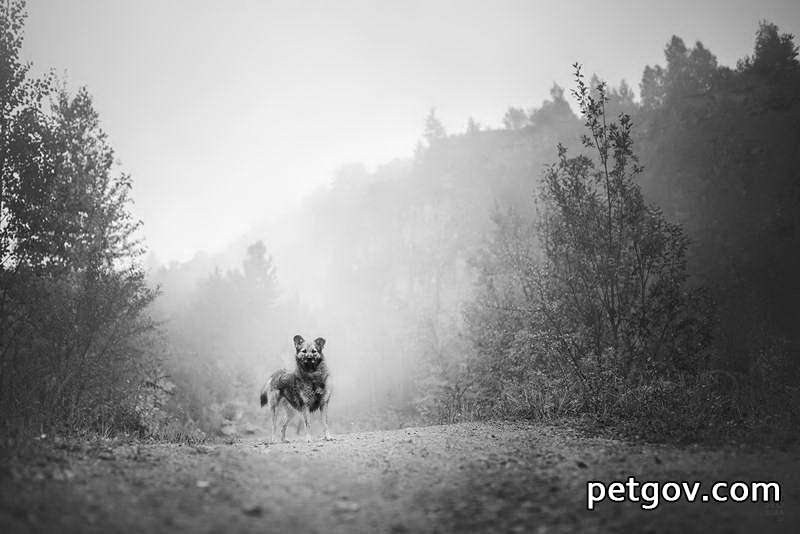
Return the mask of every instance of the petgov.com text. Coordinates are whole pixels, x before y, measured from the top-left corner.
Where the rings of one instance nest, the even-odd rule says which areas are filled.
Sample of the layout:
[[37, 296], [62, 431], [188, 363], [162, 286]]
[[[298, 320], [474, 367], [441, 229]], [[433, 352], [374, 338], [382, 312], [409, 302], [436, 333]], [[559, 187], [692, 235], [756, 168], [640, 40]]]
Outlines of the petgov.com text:
[[637, 502], [645, 510], [653, 510], [661, 504], [683, 500], [687, 502], [756, 502], [779, 503], [781, 499], [781, 488], [779, 482], [769, 481], [734, 482], [719, 481], [707, 486], [705, 491], [701, 482], [675, 481], [653, 481], [639, 482], [632, 475], [625, 481], [614, 481], [610, 482], [594, 481], [587, 481], [587, 510], [594, 510], [597, 504], [604, 501], [619, 502]]

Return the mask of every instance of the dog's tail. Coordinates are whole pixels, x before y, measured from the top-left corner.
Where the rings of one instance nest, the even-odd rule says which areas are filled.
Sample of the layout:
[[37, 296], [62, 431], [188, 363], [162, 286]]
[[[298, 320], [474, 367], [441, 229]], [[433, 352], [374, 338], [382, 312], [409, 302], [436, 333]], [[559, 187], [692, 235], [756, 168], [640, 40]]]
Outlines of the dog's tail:
[[270, 384], [269, 380], [262, 388], [260, 395], [260, 406], [263, 407], [267, 405], [269, 401], [269, 397], [268, 392]]
[[272, 374], [272, 375], [262, 388], [260, 395], [260, 402], [261, 408], [270, 404], [270, 397], [272, 397], [272, 403], [277, 402], [277, 396], [282, 379], [286, 374], [285, 370], [281, 369]]

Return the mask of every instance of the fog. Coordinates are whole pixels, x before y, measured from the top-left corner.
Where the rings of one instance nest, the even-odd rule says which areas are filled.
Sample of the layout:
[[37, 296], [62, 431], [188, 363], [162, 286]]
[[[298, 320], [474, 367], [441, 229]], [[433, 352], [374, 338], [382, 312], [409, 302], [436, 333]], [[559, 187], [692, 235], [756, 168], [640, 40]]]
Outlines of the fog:
[[[631, 140], [645, 172], [631, 171], [631, 206], [641, 193], [653, 207], [654, 228], [679, 228], [693, 245], [675, 246], [674, 295], [696, 296], [681, 283], [709, 289], [721, 318], [714, 326], [694, 323], [699, 307], [678, 322], [692, 327], [672, 338], [694, 343], [690, 359], [676, 344], [669, 373], [659, 366], [660, 347], [644, 360], [651, 377], [684, 376], [692, 359], [692, 377], [720, 369], [751, 376], [750, 360], [763, 346], [776, 347], [784, 364], [797, 340], [790, 327], [799, 316], [790, 299], [796, 255], [792, 198], [794, 93], [797, 62], [792, 33], [800, 32], [800, 9], [795, 2], [625, 3], [555, 6], [534, 2], [414, 2], [391, 8], [371, 2], [322, 3], [245, 2], [223, 8], [218, 3], [30, 2], [22, 55], [37, 77], [54, 68], [63, 94], [60, 120], [70, 120], [69, 95], [87, 85], [83, 112], [100, 116], [92, 135], [113, 147], [113, 176], [131, 176], [131, 200], [118, 198], [143, 225], [134, 229], [142, 248], [119, 255], [144, 266], [146, 285], [159, 293], [147, 305], [158, 338], [135, 348], [157, 362], [150, 370], [162, 422], [213, 432], [241, 421], [261, 422], [257, 392], [274, 369], [294, 367], [292, 336], [324, 337], [334, 388], [332, 423], [340, 429], [396, 427], [422, 421], [448, 422], [529, 412], [551, 404], [555, 389], [581, 383], [583, 394], [606, 375], [585, 378], [583, 362], [619, 349], [613, 312], [614, 350], [603, 348], [604, 327], [571, 363], [581, 378], [571, 382], [553, 371], [560, 355], [544, 358], [541, 314], [552, 310], [530, 295], [538, 275], [557, 264], [544, 223], [555, 201], [543, 194], [543, 177], [559, 160], [559, 143], [574, 157], [584, 150], [587, 108], [573, 91], [584, 82], [607, 99], [604, 120], [632, 119]], [[581, 311], [567, 338], [594, 324]], [[671, 321], [684, 302], [676, 296], [662, 314]], [[576, 414], [589, 404], [585, 399], [561, 403]], [[736, 310], [745, 301], [757, 322]], [[586, 78], [575, 78], [574, 63], [582, 64]], [[633, 355], [619, 375], [629, 379]]]
[[485, 126], [500, 128], [507, 107], [534, 107], [547, 98], [552, 82], [570, 88], [572, 63], [578, 61], [614, 84], [625, 78], [636, 92], [644, 65], [663, 62], [663, 46], [674, 33], [690, 44], [699, 39], [716, 54], [721, 64], [731, 65], [751, 51], [753, 29], [761, 18], [778, 22], [784, 32], [800, 33], [796, 4], [790, 1], [750, 2], [706, 2], [701, 7], [690, 1], [552, 5], [535, 2], [407, 2], [391, 8], [369, 1], [295, 3], [246, 1], [222, 8], [215, 2], [38, 1], [29, 2], [23, 54], [38, 74], [53, 69], [73, 87], [88, 86], [119, 161], [134, 178], [134, 213], [143, 220], [148, 249], [162, 262], [190, 259], [197, 251], [220, 252], [243, 233], [278, 213], [285, 214], [318, 186], [330, 184], [338, 166], [361, 162], [371, 169], [397, 158], [409, 158], [422, 134], [424, 117], [433, 106], [449, 132], [464, 131], [469, 116]]

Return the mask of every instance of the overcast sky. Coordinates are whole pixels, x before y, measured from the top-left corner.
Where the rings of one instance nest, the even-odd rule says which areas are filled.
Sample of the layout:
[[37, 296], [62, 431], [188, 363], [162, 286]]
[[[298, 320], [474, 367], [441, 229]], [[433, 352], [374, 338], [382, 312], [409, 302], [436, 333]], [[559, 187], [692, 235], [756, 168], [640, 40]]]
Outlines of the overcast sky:
[[498, 126], [507, 107], [540, 105], [554, 81], [568, 88], [573, 61], [615, 83], [624, 78], [637, 88], [645, 64], [663, 63], [663, 46], [674, 33], [690, 44], [699, 39], [727, 66], [750, 52], [759, 19], [775, 21], [783, 31], [800, 34], [800, 2], [793, 0], [767, 1], [497, 1], [256, 1], [30, 0], [24, 54], [38, 73], [52, 68], [66, 75], [71, 88], [87, 84], [123, 168], [134, 175], [135, 214], [144, 221], [147, 243], [162, 261], [189, 258], [197, 250], [216, 251], [259, 221], [289, 207], [314, 188], [329, 181], [335, 168], [345, 163], [364, 162], [369, 166], [410, 155], [421, 134], [424, 115], [434, 106], [450, 132], [463, 130], [470, 115], [484, 125]]

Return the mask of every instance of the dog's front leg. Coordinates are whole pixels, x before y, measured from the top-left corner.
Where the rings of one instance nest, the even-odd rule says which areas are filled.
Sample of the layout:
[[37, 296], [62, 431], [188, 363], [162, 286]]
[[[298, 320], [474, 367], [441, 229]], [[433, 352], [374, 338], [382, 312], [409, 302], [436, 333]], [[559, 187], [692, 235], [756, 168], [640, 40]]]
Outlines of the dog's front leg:
[[322, 418], [324, 430], [324, 440], [331, 441], [332, 439], [329, 433], [328, 426], [328, 412], [327, 407], [320, 407], [320, 410]]
[[305, 425], [306, 437], [306, 441], [310, 443], [311, 442], [310, 427], [310, 412], [307, 406], [304, 406], [302, 412], [303, 420]]

